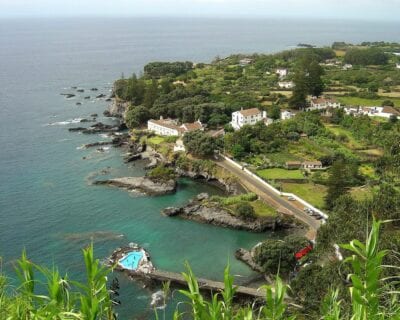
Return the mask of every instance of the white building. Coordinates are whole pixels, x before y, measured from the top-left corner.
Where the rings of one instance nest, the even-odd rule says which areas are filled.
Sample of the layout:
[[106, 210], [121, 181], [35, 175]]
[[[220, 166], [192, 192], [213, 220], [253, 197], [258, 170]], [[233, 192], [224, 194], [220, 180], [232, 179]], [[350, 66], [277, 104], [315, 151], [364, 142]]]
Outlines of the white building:
[[280, 78], [286, 77], [288, 74], [288, 69], [282, 68], [278, 68], [275, 73], [278, 74]]
[[265, 111], [261, 111], [257, 108], [252, 108], [250, 109], [243, 110], [237, 111], [232, 113], [232, 119], [231, 123], [232, 127], [236, 130], [240, 129], [242, 126], [247, 125], [253, 125], [262, 120], [267, 116]]
[[295, 85], [293, 81], [279, 81], [278, 84], [279, 88], [290, 89], [292, 89]]
[[239, 61], [240, 66], [242, 66], [243, 67], [248, 65], [252, 63], [253, 60], [249, 58], [244, 58]]
[[352, 69], [353, 65], [352, 67], [352, 64], [344, 64], [342, 68], [343, 70], [347, 70]]
[[292, 112], [287, 110], [283, 110], [281, 113], [281, 120], [285, 120], [293, 118], [295, 115], [296, 114]]
[[396, 63], [396, 68], [399, 69], [400, 69], [400, 63]]
[[163, 119], [161, 116], [159, 120], [153, 120], [155, 119], [148, 120], [147, 130], [152, 131], [158, 135], [165, 136], [177, 136], [185, 134], [187, 132], [198, 130], [205, 130], [202, 124], [199, 120], [193, 123], [185, 123], [179, 126], [177, 123], [177, 120], [169, 119]]
[[312, 98], [310, 102], [310, 107], [306, 108], [307, 111], [318, 110], [322, 110], [328, 108], [340, 108], [340, 102], [333, 98], [327, 98], [321, 97], [323, 98]]
[[373, 116], [386, 118], [388, 119], [393, 116], [400, 117], [400, 112], [394, 108], [390, 106], [386, 106], [382, 107], [378, 106], [374, 107], [366, 107], [360, 106], [358, 107], [351, 107], [345, 108], [346, 115], [347, 114], [351, 114], [356, 116], [359, 115], [367, 115], [373, 117]]
[[180, 130], [175, 120], [169, 119], [163, 119], [162, 116], [159, 120], [149, 119], [147, 125], [147, 130], [152, 131], [158, 135], [165, 136], [177, 136], [180, 134]]

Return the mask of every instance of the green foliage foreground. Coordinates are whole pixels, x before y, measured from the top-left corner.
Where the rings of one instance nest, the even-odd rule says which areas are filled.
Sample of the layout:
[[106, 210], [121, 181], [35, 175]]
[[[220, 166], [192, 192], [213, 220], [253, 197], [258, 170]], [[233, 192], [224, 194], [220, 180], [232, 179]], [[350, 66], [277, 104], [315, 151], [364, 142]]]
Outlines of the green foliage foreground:
[[[16, 271], [21, 284], [17, 287], [8, 286], [6, 276], [0, 276], [0, 319], [110, 319], [115, 319], [110, 294], [107, 288], [107, 275], [111, 270], [100, 265], [99, 261], [93, 258], [93, 246], [89, 246], [83, 253], [86, 269], [86, 284], [69, 280], [67, 276], [61, 277], [57, 269], [50, 270], [36, 265], [29, 261], [24, 251], [17, 263]], [[379, 249], [379, 233], [381, 222], [374, 222], [365, 243], [355, 240], [341, 247], [352, 254], [344, 262], [352, 270], [348, 276], [348, 289], [350, 293], [351, 310], [347, 312], [343, 310], [337, 290], [333, 288], [324, 301], [319, 319], [337, 320], [342, 319], [362, 320], [377, 319], [400, 319], [400, 305], [398, 301], [397, 278], [384, 278], [382, 274], [384, 267], [381, 263], [388, 251]], [[236, 291], [228, 265], [224, 274], [225, 289], [208, 299], [200, 292], [200, 288], [195, 276], [187, 264], [187, 272], [183, 274], [187, 282], [188, 289], [179, 291], [187, 297], [186, 307], [179, 303], [174, 315], [174, 319], [211, 319], [220, 320], [231, 319], [262, 320], [302, 319], [308, 314], [301, 306], [293, 305], [289, 302], [288, 296], [290, 289], [278, 276], [273, 286], [264, 286], [260, 289], [265, 291], [265, 300], [263, 305], [257, 309], [253, 304], [243, 308], [233, 303]], [[36, 271], [46, 280], [40, 281], [35, 278]]]

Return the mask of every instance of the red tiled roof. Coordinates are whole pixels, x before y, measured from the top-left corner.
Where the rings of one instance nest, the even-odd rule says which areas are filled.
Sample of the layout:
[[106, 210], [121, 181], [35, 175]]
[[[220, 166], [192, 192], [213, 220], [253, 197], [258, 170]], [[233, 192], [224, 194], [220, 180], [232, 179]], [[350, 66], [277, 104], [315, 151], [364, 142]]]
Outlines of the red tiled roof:
[[392, 114], [397, 116], [400, 115], [400, 112], [392, 107], [390, 106], [384, 106], [382, 110], [382, 113], [387, 113]]

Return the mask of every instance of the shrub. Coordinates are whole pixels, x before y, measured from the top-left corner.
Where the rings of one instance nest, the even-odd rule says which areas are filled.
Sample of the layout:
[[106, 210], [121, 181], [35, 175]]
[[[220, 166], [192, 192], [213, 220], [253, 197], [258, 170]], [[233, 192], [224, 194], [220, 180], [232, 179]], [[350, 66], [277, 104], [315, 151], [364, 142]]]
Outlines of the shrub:
[[245, 219], [254, 219], [255, 217], [255, 212], [253, 207], [247, 202], [241, 202], [236, 206], [235, 211], [239, 216]]
[[159, 165], [147, 173], [147, 175], [151, 180], [156, 181], [167, 181], [171, 180], [175, 178], [175, 174], [173, 169], [169, 168], [164, 165]]

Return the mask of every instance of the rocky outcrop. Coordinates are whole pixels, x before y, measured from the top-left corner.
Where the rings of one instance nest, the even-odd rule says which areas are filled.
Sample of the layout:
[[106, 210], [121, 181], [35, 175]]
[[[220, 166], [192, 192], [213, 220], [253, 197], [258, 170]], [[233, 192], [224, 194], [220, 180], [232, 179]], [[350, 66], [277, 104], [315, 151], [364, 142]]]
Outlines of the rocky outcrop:
[[252, 220], [245, 220], [233, 215], [227, 210], [211, 203], [204, 203], [198, 198], [190, 201], [186, 206], [180, 207], [169, 207], [163, 210], [162, 214], [171, 217], [178, 216], [183, 218], [214, 225], [241, 230], [245, 230], [253, 232], [263, 232], [267, 230], [275, 230], [279, 225], [279, 219], [271, 218], [260, 218]]
[[197, 172], [189, 170], [184, 170], [180, 168], [176, 168], [175, 171], [178, 176], [184, 177], [188, 177], [192, 179], [197, 179], [204, 180], [208, 182], [213, 182], [220, 187], [229, 194], [235, 195], [244, 193], [246, 191], [240, 183], [236, 181], [232, 181], [228, 179], [225, 179], [221, 177], [218, 177], [205, 171]]
[[126, 129], [125, 123], [117, 126], [113, 125], [109, 125], [99, 122], [87, 128], [83, 127], [79, 127], [69, 128], [68, 130], [73, 132], [75, 131], [79, 131], [85, 134], [109, 133], [113, 133], [121, 131]]
[[107, 185], [114, 186], [125, 189], [144, 193], [148, 195], [161, 195], [173, 193], [176, 191], [177, 184], [175, 180], [163, 181], [154, 181], [146, 177], [124, 177], [122, 178], [117, 178], [106, 180], [95, 181], [93, 184], [100, 185]]
[[117, 99], [112, 99], [112, 103], [109, 106], [107, 110], [105, 110], [103, 114], [108, 117], [112, 117], [123, 118], [125, 113], [128, 108], [129, 104], [128, 102], [124, 102], [120, 101]]
[[99, 141], [101, 142], [96, 142], [83, 145], [83, 148], [88, 148], [100, 146], [109, 145], [113, 144], [112, 141]]
[[60, 94], [66, 97], [64, 98], [68, 98], [67, 99], [75, 97], [75, 94], [69, 93], [62, 93]]
[[241, 261], [248, 265], [252, 270], [259, 272], [263, 272], [263, 268], [254, 261], [251, 251], [241, 248], [240, 248], [236, 250], [235, 255], [236, 258]]

